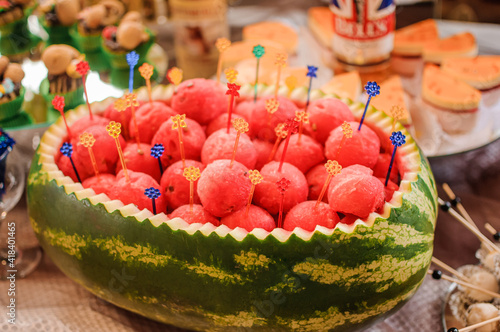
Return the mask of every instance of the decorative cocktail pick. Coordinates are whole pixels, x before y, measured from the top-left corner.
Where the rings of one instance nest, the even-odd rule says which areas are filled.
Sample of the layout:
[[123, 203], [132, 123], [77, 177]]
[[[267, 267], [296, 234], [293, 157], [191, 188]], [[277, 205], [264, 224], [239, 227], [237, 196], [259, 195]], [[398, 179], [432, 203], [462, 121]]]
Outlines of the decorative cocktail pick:
[[89, 70], [89, 65], [87, 61], [80, 61], [76, 66], [76, 71], [81, 75], [82, 79], [83, 87], [86, 101], [89, 112], [90, 120], [93, 120], [93, 114], [91, 110], [91, 106], [90, 105], [86, 87], [86, 77]]
[[227, 82], [231, 83], [235, 83], [238, 75], [238, 71], [231, 67], [232, 68], [226, 68], [224, 71], [224, 72]]
[[500, 232], [499, 232], [492, 226], [488, 223], [487, 224], [486, 222], [484, 226], [487, 231], [491, 233], [491, 234], [495, 240], [496, 241], [500, 241]]
[[276, 98], [270, 98], [265, 101], [265, 105], [268, 116], [268, 126], [270, 126], [271, 125], [272, 115], [278, 110], [280, 103]]
[[151, 82], [151, 78], [153, 74], [154, 67], [148, 63], [144, 63], [139, 67], [139, 71], [141, 75], [145, 80], [148, 93], [149, 101], [151, 104], [152, 102], [152, 93]]
[[193, 212], [194, 194], [194, 182], [197, 181], [201, 174], [201, 172], [199, 168], [194, 166], [191, 166], [184, 168], [183, 175], [190, 183], [190, 210], [191, 214]]
[[163, 169], [161, 161], [161, 158], [164, 152], [164, 148], [163, 144], [159, 143], [156, 143], [151, 149], [151, 156], [157, 159], [158, 161], [160, 172], [161, 176], [163, 173]]
[[278, 224], [277, 227], [282, 228], [283, 224], [283, 219], [282, 214], [283, 216], [284, 196], [286, 191], [291, 183], [291, 181], [285, 178], [281, 178], [280, 180], [276, 182], [277, 187], [281, 195], [279, 210]]
[[345, 120], [341, 126], [343, 132], [343, 136], [338, 148], [336, 154], [335, 158], [337, 159], [343, 146], [348, 138], [352, 138], [353, 132], [351, 125], [347, 122]]
[[295, 118], [294, 120], [298, 122], [299, 126], [298, 133], [299, 136], [298, 137], [297, 144], [300, 144], [301, 137], [303, 129], [303, 124], [305, 124], [309, 123], [309, 113], [306, 111], [296, 111], [295, 114]]
[[69, 158], [74, 171], [77, 178], [80, 183], [81, 181], [80, 177], [73, 160], [72, 158], [73, 150], [73, 146], [71, 143], [65, 142], [64, 142], [61, 147], [60, 150], [61, 154]]
[[258, 170], [249, 170], [249, 178], [252, 184], [248, 201], [247, 206], [245, 212], [245, 217], [249, 216], [248, 215], [249, 209], [252, 202], [254, 192], [255, 188], [256, 185], [261, 183], [263, 179], [263, 177]]
[[286, 66], [287, 62], [287, 54], [283, 53], [281, 53], [276, 55], [275, 65], [277, 66], [277, 78], [275, 88], [275, 93], [274, 98], [277, 99], [278, 95], [279, 86], [281, 77], [281, 70]]
[[306, 110], [307, 111], [310, 101], [310, 94], [312, 87], [312, 79], [317, 77], [317, 75], [316, 73], [318, 69], [318, 67], [312, 66], [307, 66], [308, 71], [306, 75], [309, 79], [308, 94], [307, 92]]
[[137, 99], [137, 95], [134, 93], [129, 93], [125, 94], [126, 107], [130, 107], [132, 116], [132, 119], [134, 123], [135, 131], [134, 135], [136, 139], [137, 146], [139, 155], [140, 154], [144, 154], [140, 147], [140, 136], [138, 127], [135, 114], [135, 107], [139, 106], [140, 105]]
[[406, 136], [399, 131], [397, 132], [393, 132], [391, 136], [390, 137], [391, 142], [394, 147], [391, 159], [385, 181], [385, 186], [387, 186], [392, 168], [397, 148], [405, 144], [406, 142]]
[[328, 175], [321, 192], [318, 198], [316, 203], [315, 208], [317, 208], [322, 200], [331, 181], [333, 177], [341, 173], [342, 167], [336, 160], [328, 160], [326, 164], [325, 162], [325, 167], [327, 171]]
[[81, 144], [88, 149], [88, 151], [91, 161], [94, 170], [95, 176], [99, 177], [99, 172], [98, 168], [92, 148], [96, 140], [92, 134], [87, 132], [85, 132], [80, 135], [80, 144]]
[[477, 228], [479, 228], [477, 226], [465, 209], [461, 201], [460, 197], [456, 196], [454, 192], [452, 190], [447, 183], [443, 183], [442, 187], [451, 200], [451, 205], [456, 206], [459, 211], [466, 220], [470, 223]]
[[257, 60], [256, 65], [256, 72], [254, 88], [254, 104], [257, 100], [258, 82], [260, 59], [265, 53], [265, 49], [264, 47], [260, 45], [255, 45], [252, 52], [256, 59]]
[[288, 134], [286, 138], [285, 143], [280, 162], [278, 170], [278, 172], [281, 172], [285, 157], [289, 142], [291, 135], [297, 133], [298, 129], [298, 124], [293, 118], [289, 118], [285, 123], [284, 129]]
[[459, 272], [454, 269], [438, 259], [434, 257], [432, 257], [431, 261], [436, 265], [455, 276], [462, 280], [466, 282], [470, 282], [469, 278], [466, 277], [466, 276]]
[[441, 280], [441, 279], [455, 283], [468, 288], [473, 289], [478, 291], [496, 298], [500, 298], [500, 294], [493, 292], [473, 284], [463, 281], [462, 280], [450, 277], [444, 274], [439, 270], [435, 270], [433, 271], [429, 270], [428, 269], [427, 274], [431, 275], [433, 279], [437, 280]]
[[475, 330], [486, 325], [499, 321], [500, 321], [500, 314], [499, 316], [480, 322], [466, 327], [464, 328], [458, 329], [454, 327], [451, 328], [446, 331], [448, 332], [470, 332]]
[[113, 121], [110, 121], [108, 125], [107, 124], [106, 129], [109, 135], [115, 139], [115, 142], [117, 149], [124, 173], [127, 182], [130, 182], [130, 180], [126, 166], [126, 165], [121, 147], [119, 140], [119, 138], [121, 131], [121, 124]]
[[234, 127], [237, 132], [237, 134], [235, 140], [235, 144], [233, 150], [231, 162], [229, 167], [231, 168], [234, 162], [238, 145], [239, 139], [241, 134], [249, 131], [249, 124], [242, 118], [237, 118], [232, 121]]
[[235, 83], [234, 82], [237, 76], [237, 71], [233, 69], [230, 69], [225, 71], [226, 77], [228, 81], [227, 85], [228, 89], [225, 94], [230, 96], [229, 100], [228, 109], [227, 133], [229, 133], [230, 129], [232, 113], [234, 106], [234, 99], [240, 96], [238, 92], [241, 86]]
[[[124, 125], [126, 121], [124, 112], [127, 108], [127, 102], [124, 98], [120, 98], [116, 100], [115, 101], [113, 105], [114, 109], [120, 114], [121, 122]], [[124, 127], [124, 132], [125, 136], [128, 136], [127, 132], [125, 132], [126, 128], [125, 125]]]
[[2, 202], [3, 195], [6, 191], [5, 177], [6, 167], [6, 163], [8, 154], [12, 151], [14, 144], [17, 142], [12, 138], [5, 132], [0, 128], [0, 153], [3, 157], [2, 161], [0, 165], [0, 202]]
[[391, 114], [393, 118], [393, 120], [391, 132], [394, 132], [397, 121], [401, 120], [403, 117], [403, 108], [397, 105], [394, 105], [391, 109]]
[[227, 38], [218, 38], [216, 41], [215, 45], [219, 52], [219, 55], [217, 69], [217, 82], [220, 83], [220, 79], [222, 67], [223, 59], [223, 53], [230, 47], [231, 43]]
[[285, 129], [285, 123], [281, 123], [276, 126], [275, 131], [277, 137], [274, 145], [270, 155], [268, 159], [268, 163], [273, 160], [276, 152], [282, 139], [286, 138], [288, 133]]
[[365, 116], [370, 102], [372, 97], [374, 97], [380, 94], [380, 86], [375, 82], [370, 81], [364, 86], [365, 90], [368, 95], [368, 99], [364, 109], [364, 111], [360, 121], [360, 124], [357, 131], [361, 130], [362, 125], [364, 121]]
[[452, 207], [452, 205], [448, 202], [443, 201], [442, 199], [438, 197], [438, 202], [441, 208], [445, 212], [447, 212], [464, 226], [476, 236], [487, 249], [491, 252], [495, 252], [500, 253], [500, 248], [494, 244], [476, 228], [473, 226], [464, 218], [456, 211]]
[[182, 81], [183, 77], [183, 73], [182, 69], [175, 67], [173, 67], [167, 71], [167, 75], [166, 76], [169, 82], [174, 85], [174, 93], [178, 92], [177, 91], [177, 87]]
[[156, 204], [155, 200], [161, 196], [160, 190], [156, 188], [152, 187], [148, 187], [150, 188], [146, 188], [144, 193], [148, 198], [152, 200], [153, 215], [154, 213], [156, 216]]
[[68, 126], [64, 111], [65, 103], [65, 98], [62, 96], [57, 95], [53, 98], [52, 102], [53, 108], [60, 112], [61, 116], [62, 117], [67, 130], [68, 136], [70, 138], [72, 137], [71, 132], [69, 126]]
[[285, 80], [285, 84], [287, 87], [288, 91], [287, 95], [289, 98], [291, 94], [294, 89], [296, 88], [298, 80], [297, 79], [295, 76], [291, 75], [292, 76], [288, 76]]
[[133, 93], [134, 77], [134, 69], [137, 64], [139, 60], [139, 55], [134, 51], [132, 51], [126, 54], [126, 60], [130, 68], [129, 77], [129, 93]]
[[187, 126], [186, 121], [185, 123], [186, 116], [185, 114], [179, 115], [181, 114], [178, 114], [174, 116], [171, 116], [171, 120], [173, 121], [172, 128], [173, 130], [177, 130], [178, 132], [179, 146], [181, 158], [183, 164], [183, 168], [185, 168], [185, 155], [183, 139], [182, 132], [182, 128], [186, 128]]

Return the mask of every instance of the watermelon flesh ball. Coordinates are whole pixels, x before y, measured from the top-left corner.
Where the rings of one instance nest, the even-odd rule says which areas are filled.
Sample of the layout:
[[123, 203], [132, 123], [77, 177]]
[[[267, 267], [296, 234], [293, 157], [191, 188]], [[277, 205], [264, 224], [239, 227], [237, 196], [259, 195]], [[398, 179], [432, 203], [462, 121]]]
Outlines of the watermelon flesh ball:
[[211, 223], [215, 226], [219, 226], [219, 220], [212, 215], [199, 204], [193, 204], [192, 211], [189, 204], [183, 205], [174, 210], [169, 216], [170, 219], [176, 218], [180, 218], [187, 222], [188, 224], [199, 223], [203, 224], [207, 223]]
[[338, 216], [330, 207], [327, 203], [320, 202], [316, 209], [316, 201], [305, 201], [293, 207], [287, 214], [283, 224], [284, 230], [293, 231], [297, 226], [308, 231], [314, 231], [317, 225], [333, 229], [340, 220]]
[[[151, 156], [150, 152], [151, 148], [151, 144], [141, 143], [140, 148], [143, 152], [142, 154], [138, 153], [138, 148], [137, 144], [133, 142], [129, 142], [123, 150], [123, 154], [125, 162], [127, 169], [133, 171], [146, 173], [152, 177], [159, 183], [161, 176], [159, 165], [157, 159]], [[116, 174], [122, 169], [122, 165], [119, 160], [116, 165]]]
[[[177, 161], [181, 160], [181, 157], [179, 145], [178, 130], [172, 128], [173, 121], [170, 119], [162, 124], [152, 140], [151, 145], [158, 144], [163, 144], [165, 150], [161, 158], [162, 164], [165, 168]], [[183, 140], [185, 155], [185, 159], [200, 160], [201, 151], [206, 138], [204, 130], [196, 121], [187, 118], [185, 120], [187, 127], [182, 129]]]
[[109, 191], [114, 185], [116, 181], [116, 177], [112, 174], [108, 174], [104, 173], [105, 174], [99, 174], [99, 176], [94, 176], [88, 178], [81, 183], [84, 188], [89, 188], [93, 189], [96, 194], [100, 194], [103, 193], [109, 196]]
[[198, 181], [197, 191], [201, 202], [205, 209], [216, 217], [224, 217], [240, 209], [245, 206], [249, 197], [251, 187], [251, 183], [248, 174], [248, 170], [245, 166], [235, 160], [233, 164], [230, 168], [230, 160], [217, 160], [206, 166]]
[[[167, 204], [170, 209], [174, 210], [185, 204], [189, 204], [190, 196], [190, 183], [183, 175], [184, 169], [182, 161], [178, 161], [167, 168], [163, 173], [160, 184], [162, 193], [167, 201]], [[196, 167], [203, 171], [205, 167], [201, 162], [192, 160], [186, 160], [185, 162], [186, 168], [191, 166]], [[194, 181], [193, 187], [194, 185], [193, 202], [199, 205], [200, 201], [197, 190], [198, 181]]]
[[[206, 136], [208, 137], [212, 134], [220, 129], [225, 129], [227, 132], [228, 113], [225, 113], [220, 115], [209, 123], [206, 129]], [[243, 116], [236, 114], [232, 113], [231, 120], [233, 120], [239, 118], [244, 118], [248, 123], [248, 119], [243, 117]], [[233, 128], [232, 122], [230, 125], [230, 129]]]
[[250, 122], [249, 120], [252, 119], [252, 115], [256, 107], [256, 103], [253, 102], [253, 100], [243, 100], [236, 105], [233, 110], [233, 115], [237, 115], [242, 117]]
[[295, 117], [295, 113], [298, 109], [294, 103], [287, 98], [282, 97], [278, 97], [279, 106], [276, 112], [272, 115], [270, 125], [269, 122], [268, 112], [266, 108], [266, 99], [273, 99], [269, 97], [259, 99], [256, 104], [250, 119], [250, 134], [252, 137], [273, 142], [276, 140], [275, 128], [279, 123], [283, 123], [288, 119]]
[[[389, 180], [387, 186], [384, 187], [385, 201], [389, 201], [392, 199], [394, 192], [398, 190], [399, 188], [399, 186], [395, 183], [393, 181]], [[383, 185], [385, 184], [385, 177], [383, 178], [378, 178]]]
[[256, 228], [261, 228], [267, 231], [272, 231], [276, 227], [275, 222], [272, 216], [265, 210], [259, 207], [251, 204], [248, 211], [248, 215], [245, 216], [246, 212], [246, 206], [239, 210], [221, 219], [221, 224], [233, 229], [237, 227], [243, 228], [249, 232]]
[[[324, 159], [323, 149], [322, 145], [317, 142], [309, 136], [303, 134], [299, 143], [298, 139], [299, 135], [294, 133], [290, 138], [285, 157], [285, 161], [297, 167], [301, 172], [306, 173], [315, 165], [323, 161]], [[281, 160], [286, 140], [284, 139], [277, 150], [274, 160], [279, 161]]]
[[[108, 119], [109, 121], [113, 121], [117, 122], [121, 124], [121, 128], [122, 130], [121, 135], [129, 139], [129, 128], [130, 120], [132, 119], [132, 115], [131, 108], [127, 107], [123, 112], [119, 112], [114, 108], [114, 104], [110, 104], [106, 109], [104, 113], [104, 117]], [[146, 102], [139, 100], [139, 107], [141, 106]]]
[[309, 123], [304, 126], [306, 133], [323, 145], [328, 138], [332, 130], [339, 126], [341, 126], [344, 121], [350, 122], [354, 121], [354, 117], [348, 106], [340, 100], [335, 98], [327, 98], [316, 100], [311, 102], [307, 110], [309, 113]]
[[255, 165], [255, 169], [260, 170], [264, 165], [268, 163], [270, 155], [272, 151], [274, 144], [271, 143], [267, 141], [256, 139], [252, 140], [252, 141], [257, 153], [257, 160]]
[[[116, 176], [116, 181], [113, 187], [109, 191], [109, 197], [112, 199], [116, 199], [122, 201], [125, 205], [132, 204], [136, 205], [139, 210], [147, 209], [153, 213], [152, 200], [145, 195], [145, 189], [152, 187], [160, 189], [159, 184], [150, 176], [144, 173], [131, 171], [127, 171], [131, 181], [127, 181], [122, 169]], [[161, 196], [155, 200], [157, 213], [166, 212], [166, 202], [165, 197]]]
[[[209, 164], [215, 160], [224, 159], [231, 159], [235, 144], [237, 134], [235, 130], [231, 129], [228, 135], [226, 129], [220, 129], [206, 139], [201, 152], [201, 159], [204, 164]], [[249, 169], [254, 169], [257, 159], [257, 152], [251, 140], [246, 134], [241, 133], [238, 142], [238, 146], [236, 150], [235, 160], [239, 162]]]
[[[373, 169], [373, 175], [380, 178], [384, 178], [384, 183], [388, 172], [390, 163], [393, 154], [383, 153], [378, 156], [377, 162]], [[390, 176], [390, 180], [395, 183], [399, 182], [398, 177], [399, 179], [397, 161], [395, 157]]]
[[331, 208], [335, 211], [346, 213], [353, 214], [361, 218], [367, 218], [370, 213], [375, 211], [382, 207], [385, 200], [384, 186], [377, 178], [371, 175], [372, 170], [365, 167], [367, 171], [363, 172], [360, 165], [356, 165], [356, 169], [352, 170], [348, 167], [344, 168], [341, 173], [335, 176], [332, 180], [328, 189], [328, 200]]
[[288, 163], [283, 163], [282, 171], [278, 173], [279, 162], [272, 161], [264, 166], [261, 171], [261, 175], [263, 176], [263, 181], [255, 187], [255, 190], [253, 200], [254, 204], [266, 209], [270, 214], [277, 215], [279, 212], [279, 208], [281, 200], [281, 193], [278, 189], [276, 183], [283, 178], [285, 178], [291, 182], [284, 195], [283, 212], [287, 212], [295, 205], [306, 200], [307, 199], [308, 191], [307, 181], [303, 173], [296, 167]]
[[[150, 102], [144, 104], [135, 110], [135, 117], [139, 133], [140, 142], [149, 144], [161, 125], [176, 114], [171, 108], [160, 102], [155, 102], [149, 103]], [[131, 139], [135, 139], [136, 126], [132, 117], [129, 123], [129, 135]]]
[[375, 166], [377, 162], [380, 149], [380, 141], [376, 133], [366, 125], [363, 125], [360, 131], [358, 131], [359, 123], [357, 122], [349, 122], [353, 131], [352, 139], [347, 137], [337, 157], [337, 151], [344, 135], [341, 127], [338, 127], [332, 130], [325, 144], [325, 154], [328, 159], [333, 160], [337, 160], [342, 167], [358, 164], [371, 168]]
[[173, 95], [171, 105], [174, 111], [179, 114], [186, 114], [187, 117], [196, 121], [202, 125], [206, 125], [222, 113], [227, 112], [228, 100], [225, 94], [225, 90], [222, 85], [214, 81], [201, 78], [197, 78], [184, 81], [177, 88], [177, 92]]
[[[309, 191], [308, 198], [310, 200], [317, 200], [327, 179], [328, 175], [327, 171], [324, 164], [318, 164], [311, 169], [306, 175], [306, 179], [308, 184]], [[325, 194], [323, 197], [322, 201], [328, 203], [328, 196]]]
[[89, 115], [82, 117], [75, 121], [70, 127], [71, 134], [74, 135], [71, 137], [72, 141], [75, 137], [79, 142], [79, 137], [83, 132], [88, 131], [88, 128], [95, 126], [101, 126], [106, 127], [109, 123], [111, 121], [103, 117], [97, 115], [93, 115], [93, 119], [91, 121]]

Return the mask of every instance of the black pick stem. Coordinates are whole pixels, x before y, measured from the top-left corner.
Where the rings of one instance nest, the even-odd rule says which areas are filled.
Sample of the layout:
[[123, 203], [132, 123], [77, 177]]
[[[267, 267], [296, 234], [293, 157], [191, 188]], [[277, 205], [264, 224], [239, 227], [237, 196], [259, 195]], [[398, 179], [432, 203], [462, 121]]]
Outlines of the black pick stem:
[[157, 158], [159, 165], [159, 167], [161, 175], [163, 174], [163, 169], [162, 165], [161, 160], [160, 158]]
[[72, 157], [69, 157], [71, 163], [74, 171], [77, 178], [80, 183], [82, 182], [80, 178], [79, 174], [77, 170], [73, 160]]

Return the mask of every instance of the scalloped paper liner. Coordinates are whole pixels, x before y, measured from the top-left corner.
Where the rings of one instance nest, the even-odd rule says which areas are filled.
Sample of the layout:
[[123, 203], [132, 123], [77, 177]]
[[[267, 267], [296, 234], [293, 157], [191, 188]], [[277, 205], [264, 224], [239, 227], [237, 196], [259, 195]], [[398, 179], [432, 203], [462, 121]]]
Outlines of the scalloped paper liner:
[[[39, 149], [41, 170], [47, 173], [49, 181], [54, 179], [57, 184], [62, 187], [68, 195], [74, 194], [78, 200], [87, 199], [94, 205], [102, 204], [110, 214], [117, 209], [123, 217], [134, 217], [139, 223], [148, 218], [156, 228], [164, 222], [173, 230], [182, 230], [191, 235], [199, 231], [206, 236], [215, 233], [223, 238], [229, 235], [238, 241], [242, 241], [249, 233], [262, 240], [268, 236], [274, 236], [279, 242], [286, 242], [293, 233], [305, 241], [309, 241], [315, 232], [319, 232], [330, 237], [337, 229], [345, 233], [352, 233], [358, 225], [371, 227], [377, 218], [388, 218], [392, 208], [401, 207], [404, 194], [411, 192], [411, 184], [417, 181], [420, 170], [420, 152], [414, 140], [406, 129], [400, 123], [396, 123], [396, 130], [402, 131], [407, 137], [406, 144], [399, 148], [397, 153], [407, 166], [399, 187], [389, 202], [385, 202], [382, 214], [373, 212], [364, 220], [359, 219], [350, 225], [339, 223], [332, 229], [317, 225], [314, 231], [307, 231], [297, 227], [292, 231], [276, 228], [270, 232], [260, 228], [254, 229], [250, 232], [238, 227], [233, 230], [224, 225], [215, 226], [210, 223], [202, 224], [197, 223], [189, 224], [180, 218], [169, 219], [165, 213], [161, 213], [154, 215], [147, 209], [140, 210], [133, 204], [124, 205], [120, 200], [112, 200], [105, 194], [97, 195], [91, 188], [85, 189], [80, 183], [76, 183], [69, 177], [64, 175], [58, 168], [54, 159], [58, 149], [67, 133], [63, 121], [60, 117], [46, 132], [41, 140]], [[365, 117], [366, 122], [375, 125], [387, 135], [391, 134], [393, 118], [370, 106]], [[171, 85], [159, 85], [154, 87], [152, 93], [153, 99], [168, 100], [172, 97], [174, 90]], [[88, 114], [87, 105], [82, 105], [73, 110], [66, 112], [66, 118], [69, 125], [73, 124], [77, 119]], [[105, 101], [92, 103], [93, 114], [102, 114], [107, 107], [114, 102], [114, 98], [107, 98]], [[353, 103], [346, 99], [340, 99], [348, 104], [355, 117], [361, 117], [365, 106], [361, 103]], [[306, 101], [307, 88], [297, 88], [290, 93], [291, 100]], [[274, 87], [259, 85], [258, 92], [260, 97], [274, 96]], [[253, 86], [246, 85], [241, 88], [240, 92], [243, 98], [253, 96]], [[334, 96], [325, 94], [319, 90], [312, 90], [311, 95], [311, 100]], [[144, 86], [137, 91], [140, 100], [148, 101], [147, 91]], [[287, 87], [280, 87], [279, 96], [285, 96], [289, 93]]]

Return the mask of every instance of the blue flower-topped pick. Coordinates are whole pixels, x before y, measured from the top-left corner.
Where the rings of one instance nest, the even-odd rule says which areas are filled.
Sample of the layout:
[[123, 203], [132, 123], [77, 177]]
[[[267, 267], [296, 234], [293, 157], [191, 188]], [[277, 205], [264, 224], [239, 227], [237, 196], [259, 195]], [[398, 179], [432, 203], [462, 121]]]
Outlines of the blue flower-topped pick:
[[162, 175], [163, 173], [163, 169], [160, 157], [161, 158], [164, 152], [164, 148], [163, 144], [160, 143], [156, 143], [151, 149], [151, 156], [157, 159], [159, 164], [160, 172]]
[[257, 100], [257, 93], [258, 87], [257, 89], [258, 81], [259, 69], [260, 59], [265, 53], [265, 49], [264, 47], [260, 45], [255, 45], [252, 52], [255, 57], [256, 57], [257, 61], [256, 68], [256, 72], [254, 88], [254, 104]]
[[368, 99], [366, 104], [365, 107], [362, 118], [361, 117], [359, 128], [358, 126], [358, 131], [361, 130], [362, 125], [370, 102], [372, 97], [374, 97], [380, 94], [380, 86], [375, 82], [370, 81], [364, 86], [365, 90], [368, 95]]
[[134, 68], [137, 64], [139, 60], [139, 55], [135, 51], [131, 51], [131, 52], [126, 54], [126, 60], [129, 66], [130, 66], [129, 83], [129, 93], [133, 93], [133, 84], [134, 72]]
[[152, 187], [148, 187], [150, 188], [146, 188], [144, 193], [148, 198], [152, 200], [153, 213], [156, 214], [156, 206], [155, 199], [159, 198], [161, 195], [160, 190], [156, 188]]
[[80, 177], [73, 160], [72, 158], [73, 150], [73, 146], [71, 143], [65, 142], [64, 142], [61, 147], [60, 150], [61, 154], [69, 158], [76, 176], [79, 182], [81, 182], [81, 181]]
[[0, 157], [1, 155], [0, 164], [0, 200], [1, 202], [2, 196], [5, 192], [5, 179], [6, 165], [7, 157], [16, 141], [13, 139], [6, 133], [0, 128]]
[[9, 94], [13, 92], [15, 87], [13, 81], [9, 78], [5, 78], [2, 84], [4, 88], [6, 94]]
[[4, 155], [2, 154], [7, 150], [12, 150], [13, 145], [16, 143], [14, 139], [10, 137], [7, 133], [0, 129], [0, 155]]
[[393, 132], [390, 137], [391, 142], [394, 147], [389, 167], [386, 177], [385, 182], [385, 186], [387, 186], [390, 176], [392, 169], [393, 164], [397, 148], [405, 144], [406, 142], [406, 136], [400, 131], [396, 132]]
[[310, 78], [309, 83], [308, 91], [307, 96], [306, 107], [305, 111], [307, 112], [308, 107], [310, 102], [310, 94], [312, 87], [312, 79], [317, 77], [317, 75], [316, 73], [318, 69], [318, 67], [308, 65], [307, 67], [308, 69], [307, 75], [306, 76]]

